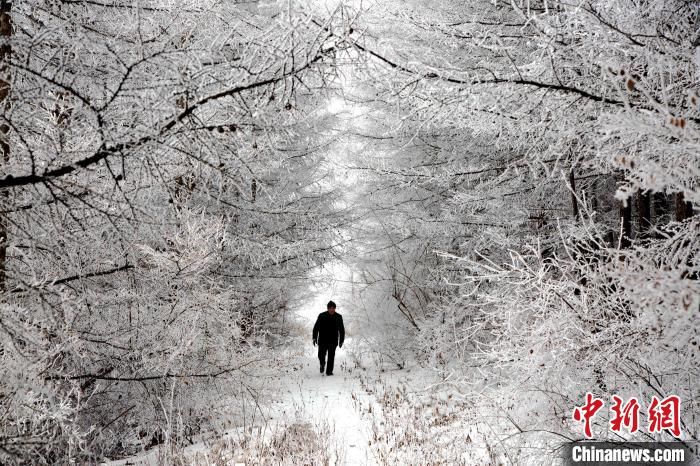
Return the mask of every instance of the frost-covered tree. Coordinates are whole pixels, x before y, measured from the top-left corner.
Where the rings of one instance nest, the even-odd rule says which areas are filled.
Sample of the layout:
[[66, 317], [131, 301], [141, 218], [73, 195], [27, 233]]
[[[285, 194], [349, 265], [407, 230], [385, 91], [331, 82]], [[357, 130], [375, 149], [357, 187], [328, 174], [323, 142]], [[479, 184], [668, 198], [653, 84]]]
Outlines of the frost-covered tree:
[[[275, 365], [269, 347], [285, 334], [280, 324], [302, 291], [307, 271], [330, 258], [338, 241], [336, 225], [344, 221], [334, 204], [335, 193], [323, 170], [325, 112], [315, 111], [335, 77], [334, 52], [343, 42], [331, 34], [344, 20], [329, 14], [318, 27], [300, 8], [216, 2], [34, 1], [13, 3], [11, 39], [2, 38], [3, 148], [7, 146], [0, 182], [4, 234], [1, 265], [6, 287], [0, 307], [0, 357], [4, 375], [0, 384], [0, 456], [2, 463], [88, 461], [124, 454], [161, 442], [173, 447], [216, 421], [209, 414], [224, 396], [250, 403], [267, 369]], [[2, 2], [2, 32], [6, 31], [9, 2]]]
[[[683, 439], [696, 441], [697, 389], [687, 381], [698, 378], [698, 216], [697, 101], [697, 11], [686, 2], [442, 2], [373, 3], [358, 26], [356, 49], [365, 58], [363, 99], [387, 122], [365, 140], [379, 139], [380, 154], [357, 165], [369, 176], [368, 191], [388, 194], [368, 200], [397, 226], [386, 235], [384, 253], [410, 271], [415, 294], [429, 296], [412, 331], [428, 360], [438, 364], [450, 382], [459, 381], [482, 409], [500, 413], [494, 438], [509, 439], [508, 445], [550, 446], [582, 436], [570, 413], [588, 389], [608, 398], [614, 394], [648, 400], [653, 395], [678, 394], [684, 401]], [[437, 262], [420, 254], [424, 250], [441, 254]], [[608, 436], [604, 417], [596, 436]], [[389, 273], [384, 278], [401, 283]]]

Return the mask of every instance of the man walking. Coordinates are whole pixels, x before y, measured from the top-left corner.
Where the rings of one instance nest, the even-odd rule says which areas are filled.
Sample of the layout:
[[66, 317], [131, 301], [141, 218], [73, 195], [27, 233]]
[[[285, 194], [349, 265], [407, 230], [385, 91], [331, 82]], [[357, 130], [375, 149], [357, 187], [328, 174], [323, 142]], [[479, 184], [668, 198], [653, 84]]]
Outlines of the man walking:
[[[345, 334], [342, 316], [336, 312], [336, 305], [332, 300], [327, 305], [327, 311], [320, 313], [314, 326], [313, 331], [313, 345], [318, 344], [318, 355], [320, 363], [320, 372], [323, 373], [325, 366], [327, 376], [333, 375], [334, 359], [336, 347], [337, 346], [342, 348]], [[328, 360], [326, 366], [326, 353], [328, 353]]]

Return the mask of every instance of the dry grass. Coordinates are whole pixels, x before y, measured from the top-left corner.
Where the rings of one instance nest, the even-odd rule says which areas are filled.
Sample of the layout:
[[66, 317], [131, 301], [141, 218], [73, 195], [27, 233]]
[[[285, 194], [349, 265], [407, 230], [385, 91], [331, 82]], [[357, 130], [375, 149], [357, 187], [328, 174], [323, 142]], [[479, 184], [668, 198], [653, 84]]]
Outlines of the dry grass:
[[228, 436], [213, 443], [204, 451], [200, 451], [190, 454], [183, 452], [178, 455], [174, 462], [177, 466], [193, 465], [220, 466], [270, 466], [274, 465], [327, 466], [341, 464], [342, 456], [339, 449], [331, 439], [332, 430], [328, 424], [314, 422], [302, 419], [297, 419], [289, 423], [277, 425], [265, 435], [259, 429], [255, 436], [240, 436], [236, 438]]

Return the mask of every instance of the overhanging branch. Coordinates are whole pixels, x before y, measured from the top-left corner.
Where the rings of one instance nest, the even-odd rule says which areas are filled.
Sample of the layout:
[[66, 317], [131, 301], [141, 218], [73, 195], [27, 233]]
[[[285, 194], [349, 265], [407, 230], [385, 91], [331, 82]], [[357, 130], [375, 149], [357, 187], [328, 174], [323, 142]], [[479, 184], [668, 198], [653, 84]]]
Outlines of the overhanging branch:
[[265, 86], [278, 82], [307, 69], [323, 57], [320, 49], [316, 56], [300, 67], [283, 73], [275, 77], [231, 88], [203, 98], [188, 107], [162, 126], [157, 135], [148, 135], [131, 142], [107, 145], [103, 142], [93, 155], [64, 166], [49, 170], [41, 174], [34, 174], [17, 176], [10, 174], [0, 179], [0, 189], [18, 187], [47, 182], [52, 179], [64, 176], [94, 165], [111, 156], [122, 154], [162, 137], [197, 110], [210, 102], [239, 94], [246, 91]]

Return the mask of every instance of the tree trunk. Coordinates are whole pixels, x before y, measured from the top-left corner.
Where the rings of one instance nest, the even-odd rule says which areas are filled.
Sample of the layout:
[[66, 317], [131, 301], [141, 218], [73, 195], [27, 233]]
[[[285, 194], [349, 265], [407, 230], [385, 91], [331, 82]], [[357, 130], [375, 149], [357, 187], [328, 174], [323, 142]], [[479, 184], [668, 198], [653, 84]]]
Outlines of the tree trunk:
[[637, 194], [638, 226], [638, 236], [641, 238], [646, 238], [651, 227], [651, 197], [650, 193], [639, 190]]
[[575, 180], [575, 176], [573, 168], [572, 168], [569, 174], [569, 182], [571, 191], [572, 207], [574, 221], [579, 219], [579, 208], [577, 199], [576, 194]]
[[652, 204], [653, 202], [653, 216], [656, 223], [660, 222], [664, 224], [669, 220], [665, 218], [668, 213], [668, 203], [666, 194], [661, 192], [657, 192], [653, 194]]
[[620, 215], [622, 223], [622, 237], [620, 241], [620, 248], [623, 249], [628, 248], [631, 244], [631, 233], [632, 229], [631, 225], [632, 209], [631, 197], [625, 202], [621, 200], [620, 207]]
[[591, 183], [589, 198], [590, 197], [591, 208], [593, 212], [597, 212], [599, 206], [598, 204], [598, 200], [597, 196], [598, 192], [598, 179], [594, 178]]
[[[9, 104], [8, 100], [10, 89], [10, 68], [8, 63], [11, 53], [11, 47], [9, 43], [3, 43], [0, 47], [0, 106], [5, 114]], [[6, 291], [6, 280], [7, 274], [6, 270], [7, 252], [7, 222], [5, 216], [0, 216], [0, 292]], [[12, 34], [12, 26], [10, 14], [11, 8], [11, 0], [0, 0], [0, 38], [4, 41], [8, 41]], [[9, 125], [4, 122], [0, 124], [0, 160], [4, 166], [9, 163], [10, 155], [10, 150], [9, 135], [10, 129]], [[7, 192], [2, 193], [3, 198], [7, 198]]]
[[693, 211], [691, 203], [685, 201], [684, 195], [681, 191], [681, 193], [676, 193], [675, 200], [675, 217], [677, 221], [682, 221], [692, 216]]
[[652, 216], [653, 220], [657, 227], [656, 237], [659, 238], [663, 236], [663, 233], [658, 228], [668, 224], [669, 220], [669, 205], [667, 195], [661, 192], [657, 192], [652, 195], [652, 207], [653, 211]]

